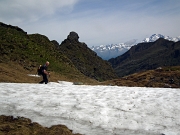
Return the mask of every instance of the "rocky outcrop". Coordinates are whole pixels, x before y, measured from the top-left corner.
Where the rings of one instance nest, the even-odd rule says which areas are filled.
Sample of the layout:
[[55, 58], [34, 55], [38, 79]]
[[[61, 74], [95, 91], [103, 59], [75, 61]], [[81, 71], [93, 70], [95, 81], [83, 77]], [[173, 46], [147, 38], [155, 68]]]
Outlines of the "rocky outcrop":
[[78, 41], [79, 37], [77, 33], [73, 31], [71, 32], [70, 33], [67, 38], [68, 40], [73, 41], [79, 42]]

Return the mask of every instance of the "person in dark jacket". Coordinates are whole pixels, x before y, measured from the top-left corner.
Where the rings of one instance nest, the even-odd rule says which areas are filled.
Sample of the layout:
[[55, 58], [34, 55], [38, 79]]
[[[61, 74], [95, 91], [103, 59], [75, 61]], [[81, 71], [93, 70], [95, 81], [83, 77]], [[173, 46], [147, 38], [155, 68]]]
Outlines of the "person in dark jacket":
[[41, 66], [41, 72], [43, 79], [41, 82], [38, 83], [42, 84], [44, 83], [47, 84], [48, 82], [48, 74], [50, 77], [50, 74], [47, 70], [48, 67], [50, 63], [48, 61], [44, 64], [46, 65]]

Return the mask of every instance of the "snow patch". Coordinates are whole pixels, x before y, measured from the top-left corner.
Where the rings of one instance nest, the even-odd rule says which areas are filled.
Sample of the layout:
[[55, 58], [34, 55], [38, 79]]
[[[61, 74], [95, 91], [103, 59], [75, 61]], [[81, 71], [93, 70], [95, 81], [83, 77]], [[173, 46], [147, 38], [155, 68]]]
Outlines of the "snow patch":
[[33, 74], [28, 74], [28, 76], [37, 77], [42, 77], [36, 74], [35, 75]]

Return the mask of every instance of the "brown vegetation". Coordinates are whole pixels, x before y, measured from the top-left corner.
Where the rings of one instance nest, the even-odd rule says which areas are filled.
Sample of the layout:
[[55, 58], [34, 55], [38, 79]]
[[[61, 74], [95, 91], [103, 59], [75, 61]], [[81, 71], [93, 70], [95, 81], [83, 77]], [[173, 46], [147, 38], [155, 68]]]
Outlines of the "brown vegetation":
[[[4, 82], [19, 83], [37, 83], [41, 81], [42, 79], [42, 77], [40, 75], [39, 77], [29, 76], [29, 74], [36, 75], [37, 75], [37, 67], [35, 67], [30, 70], [24, 69], [24, 67], [23, 67], [17, 63], [13, 62], [9, 62], [7, 63], [0, 63], [0, 82]], [[51, 72], [50, 71], [51, 75], [50, 74], [49, 81], [52, 82], [64, 81], [77, 82], [83, 82], [85, 84], [92, 83], [96, 83], [97, 81], [95, 80], [82, 75], [83, 76], [72, 74], [74, 75], [68, 74], [70, 75], [66, 76], [63, 74], [52, 71]]]
[[177, 66], [173, 67], [165, 67], [161, 68], [161, 67], [154, 70], [150, 70], [142, 72], [140, 72], [127, 76], [121, 78], [103, 82], [102, 84], [106, 84], [113, 85], [121, 86], [138, 87], [153, 87], [170, 88], [180, 88], [180, 66]]
[[79, 134], [73, 134], [71, 129], [70, 131], [66, 126], [62, 125], [58, 125], [50, 127], [51, 128], [41, 126], [37, 123], [31, 121], [30, 119], [22, 117], [15, 118], [12, 116], [6, 116], [2, 115], [1, 117], [0, 115], [0, 135], [81, 135]]

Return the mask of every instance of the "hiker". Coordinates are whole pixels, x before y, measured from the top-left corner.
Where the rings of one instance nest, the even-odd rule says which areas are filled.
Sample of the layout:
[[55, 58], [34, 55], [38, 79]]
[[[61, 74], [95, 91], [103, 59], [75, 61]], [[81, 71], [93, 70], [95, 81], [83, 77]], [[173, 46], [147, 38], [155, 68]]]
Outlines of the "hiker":
[[40, 82], [39, 83], [41, 84], [45, 82], [46, 85], [48, 82], [48, 74], [50, 77], [50, 73], [47, 71], [47, 67], [48, 67], [50, 63], [48, 61], [44, 64], [46, 65], [41, 66], [40, 70], [41, 68], [41, 74], [43, 78], [44, 79]]

